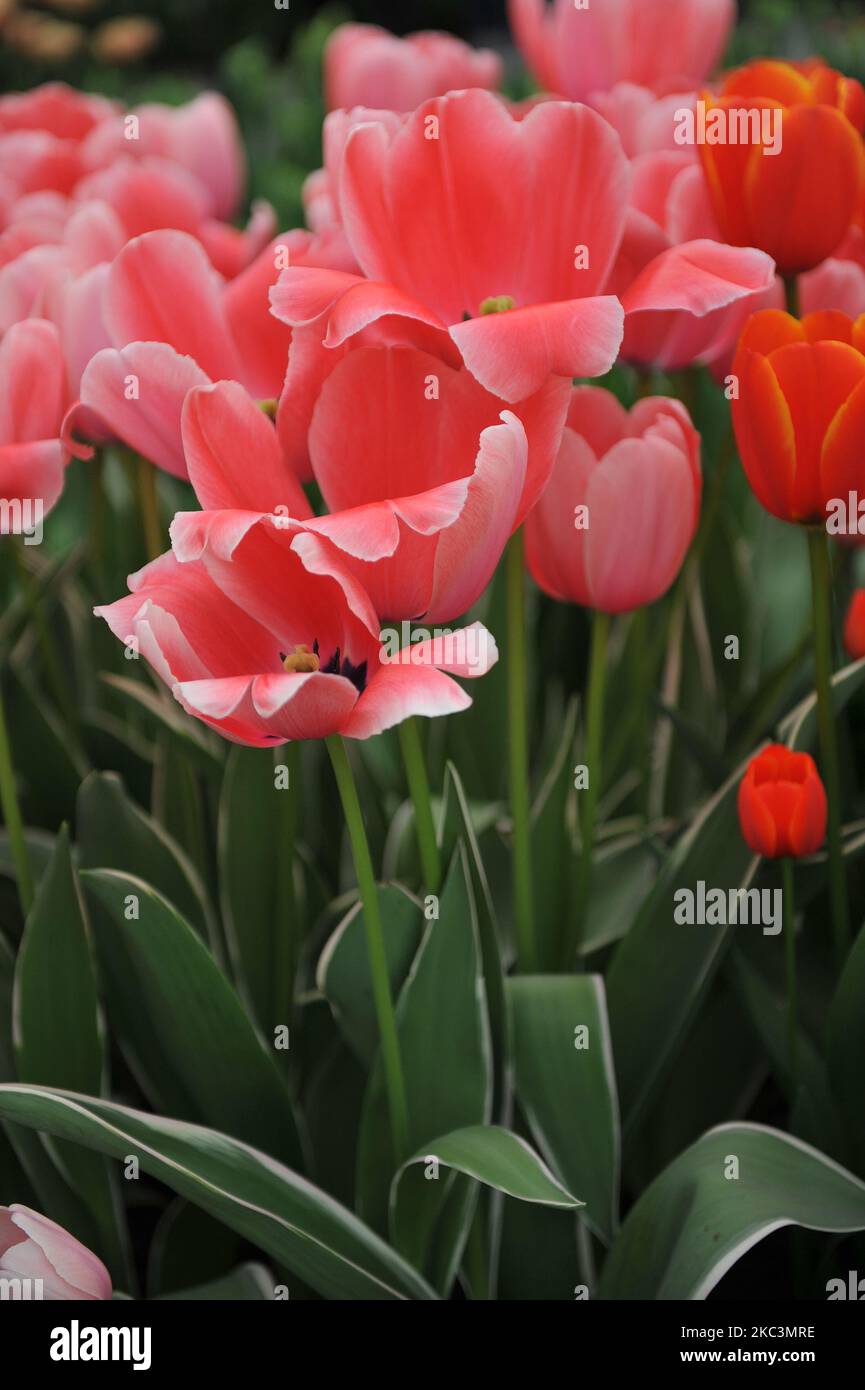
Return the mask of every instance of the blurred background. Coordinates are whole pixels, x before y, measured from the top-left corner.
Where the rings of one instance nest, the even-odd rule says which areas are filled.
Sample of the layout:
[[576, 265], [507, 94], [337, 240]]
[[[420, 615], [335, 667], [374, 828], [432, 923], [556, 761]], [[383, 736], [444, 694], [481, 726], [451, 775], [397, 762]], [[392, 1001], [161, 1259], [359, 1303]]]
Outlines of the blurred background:
[[[505, 56], [508, 93], [519, 98], [532, 90], [508, 33], [504, 0], [277, 0], [0, 0], [0, 89], [24, 89], [53, 78], [119, 98], [130, 106], [144, 100], [185, 101], [206, 85], [222, 89], [238, 111], [251, 163], [249, 198], [265, 194], [276, 206], [283, 228], [302, 224], [300, 189], [305, 175], [320, 164], [321, 99], [320, 74], [322, 48], [332, 28], [349, 19], [379, 24], [400, 34], [427, 27], [449, 30], [477, 44], [495, 47]], [[800, 57], [818, 52], [838, 68], [865, 81], [865, 16], [861, 0], [739, 0], [741, 23], [727, 57], [736, 62], [763, 52]]]

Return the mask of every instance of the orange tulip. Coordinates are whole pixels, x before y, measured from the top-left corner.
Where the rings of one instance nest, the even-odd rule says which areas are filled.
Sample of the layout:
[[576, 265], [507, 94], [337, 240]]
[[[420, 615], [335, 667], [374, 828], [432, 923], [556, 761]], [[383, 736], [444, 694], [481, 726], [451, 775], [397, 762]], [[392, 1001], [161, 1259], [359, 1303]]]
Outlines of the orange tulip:
[[[775, 258], [780, 274], [790, 276], [812, 269], [836, 251], [858, 213], [865, 182], [865, 146], [861, 137], [865, 121], [865, 91], [859, 83], [817, 63], [796, 65], [761, 59], [731, 73], [717, 98], [705, 94], [706, 136], [699, 150], [713, 204], [724, 237], [731, 245], [756, 246]], [[774, 154], [761, 127], [771, 128], [773, 119], [779, 123], [779, 149]], [[755, 113], [746, 135], [745, 111]], [[736, 143], [732, 135], [736, 129], [748, 143]], [[713, 136], [725, 142], [712, 144]]]
[[733, 423], [742, 464], [752, 489], [764, 508], [786, 522], [823, 525], [841, 502], [846, 507], [851, 493], [865, 498], [865, 315], [854, 322], [839, 312], [829, 311], [807, 315], [800, 321], [779, 310], [765, 310], [751, 317], [740, 339], [733, 368], [738, 394], [732, 401]]

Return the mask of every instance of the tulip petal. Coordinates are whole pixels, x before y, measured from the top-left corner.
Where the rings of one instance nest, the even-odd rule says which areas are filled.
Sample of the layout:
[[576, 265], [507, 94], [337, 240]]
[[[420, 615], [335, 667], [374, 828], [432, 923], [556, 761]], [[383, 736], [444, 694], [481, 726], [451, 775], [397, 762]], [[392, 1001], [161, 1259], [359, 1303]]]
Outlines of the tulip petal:
[[221, 297], [221, 283], [198, 242], [181, 232], [166, 230], [143, 235], [129, 242], [113, 263], [106, 290], [105, 321], [118, 348], [139, 340], [167, 343], [182, 355], [191, 357], [211, 379], [240, 379], [242, 368], [229, 334]]
[[624, 316], [618, 299], [605, 297], [541, 304], [469, 320], [449, 330], [470, 372], [488, 390], [510, 402], [517, 402], [539, 390], [551, 374], [568, 378], [603, 376], [614, 364], [622, 341]]
[[[187, 469], [181, 433], [182, 409], [188, 390], [210, 384], [205, 373], [195, 361], [179, 354], [165, 342], [135, 342], [120, 350], [105, 349], [96, 354], [83, 373], [80, 391], [82, 405], [93, 411], [113, 434], [150, 461], [177, 477], [187, 478]], [[74, 423], [74, 418], [66, 422], [67, 431]]]
[[220, 382], [211, 386], [196, 387], [186, 395], [182, 415], [182, 439], [190, 478], [201, 506], [206, 510], [226, 509], [267, 511], [295, 519], [304, 519], [312, 515], [309, 504], [297, 480], [284, 463], [273, 424], [252, 400], [244, 388], [235, 382]]

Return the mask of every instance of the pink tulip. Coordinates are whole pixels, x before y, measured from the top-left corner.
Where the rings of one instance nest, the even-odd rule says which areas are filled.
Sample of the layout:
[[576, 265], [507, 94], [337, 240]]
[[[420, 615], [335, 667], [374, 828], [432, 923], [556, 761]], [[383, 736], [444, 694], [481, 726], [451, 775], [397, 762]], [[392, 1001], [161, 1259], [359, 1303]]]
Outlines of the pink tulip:
[[66, 379], [58, 332], [52, 323], [33, 319], [14, 326], [0, 344], [0, 500], [22, 508], [23, 525], [13, 510], [0, 516], [0, 525], [6, 530], [28, 529], [34, 519], [34, 506], [41, 511], [37, 521], [54, 506], [62, 491], [67, 454], [60, 440], [60, 431], [66, 398]]
[[79, 291], [76, 279], [112, 260], [131, 238], [162, 227], [182, 231], [201, 242], [213, 267], [228, 280], [240, 276], [266, 248], [277, 228], [273, 209], [264, 201], [254, 203], [247, 227], [240, 229], [220, 219], [234, 214], [245, 183], [244, 160], [234, 115], [222, 97], [210, 92], [177, 109], [154, 104], [126, 113], [115, 103], [83, 96], [60, 84], [48, 84], [30, 93], [0, 97], [0, 333], [27, 317], [50, 317], [61, 329], [71, 385], [76, 387], [84, 351], [70, 334], [85, 300], [97, 323], [84, 325], [87, 344], [110, 345], [102, 326], [92, 278]]
[[507, 0], [510, 23], [525, 60], [543, 89], [578, 101], [625, 81], [663, 92], [696, 88], [719, 62], [736, 18], [736, 0], [603, 0], [552, 0]]
[[501, 83], [502, 67], [500, 58], [490, 50], [476, 50], [447, 33], [421, 32], [400, 39], [385, 30], [372, 25], [348, 23], [338, 27], [328, 40], [324, 60], [325, 93], [328, 110], [358, 106], [375, 107], [400, 112], [411, 111], [428, 99], [451, 90], [474, 87], [496, 89]]
[[[193, 177], [206, 196], [208, 213], [214, 218], [228, 219], [234, 216], [242, 199], [246, 177], [244, 153], [234, 112], [219, 93], [206, 92], [184, 105], [174, 108], [155, 102], [113, 115], [91, 130], [84, 142], [82, 153], [85, 164], [91, 169], [103, 168], [123, 158], [162, 158], [184, 170]], [[129, 116], [137, 123], [130, 127]]]
[[50, 82], [24, 92], [0, 95], [0, 132], [5, 133], [18, 130], [40, 130], [66, 141], [82, 142], [98, 125], [112, 116], [117, 110], [116, 105], [105, 98], [79, 91], [61, 82]]
[[302, 333], [294, 340], [304, 364], [291, 366], [307, 397], [314, 396], [328, 355], [375, 326], [381, 341], [423, 343], [444, 359], [455, 350], [484, 389], [513, 404], [533, 395], [553, 376], [568, 378], [603, 375], [617, 358], [623, 329], [623, 311], [636, 315], [683, 313], [700, 319], [771, 283], [772, 261], [761, 253], [735, 247], [725, 256], [696, 242], [677, 247], [656, 227], [653, 260], [641, 240], [637, 262], [625, 277], [620, 252], [634, 213], [628, 206], [632, 173], [614, 130], [589, 108], [558, 102], [537, 104], [522, 120], [490, 93], [469, 90], [431, 101], [404, 119], [356, 113], [333, 128], [336, 213], [362, 275], [293, 266], [284, 271], [270, 296], [275, 315]]
[[[520, 514], [526, 473], [527, 443], [524, 425], [509, 411], [493, 424], [484, 396], [466, 374], [452, 373], [441, 400], [425, 399], [425, 384], [441, 364], [409, 349], [364, 349], [351, 354], [328, 381], [312, 425], [315, 476], [331, 514], [313, 519], [304, 494], [281, 454], [273, 426], [236, 382], [191, 390], [183, 410], [183, 441], [190, 478], [204, 512], [177, 516], [172, 532], [175, 552], [181, 559], [197, 559], [205, 542], [211, 551], [232, 550], [237, 529], [266, 512], [292, 519], [339, 551], [340, 564], [360, 581], [379, 613], [389, 621], [447, 622], [465, 612], [485, 590]], [[545, 402], [535, 404], [533, 428], [544, 430]], [[557, 439], [562, 427], [557, 408], [552, 427]]]
[[268, 287], [277, 279], [279, 253], [297, 263], [327, 264], [329, 242], [300, 231], [276, 239], [243, 274], [226, 284], [214, 270], [198, 241], [182, 232], [165, 230], [146, 234], [129, 242], [108, 268], [102, 294], [101, 315], [111, 347], [95, 353], [81, 375], [80, 401], [65, 424], [67, 438], [75, 428], [93, 437], [95, 422], [101, 422], [102, 433], [117, 437], [167, 471], [186, 478], [186, 467], [180, 431], [182, 405], [188, 389], [224, 378], [240, 381], [257, 398], [274, 399], [279, 396], [285, 373], [291, 333], [268, 313]]
[[19, 1203], [0, 1208], [0, 1279], [16, 1279], [42, 1282], [41, 1298], [47, 1301], [92, 1301], [109, 1300], [112, 1295], [112, 1283], [107, 1269], [97, 1257], [64, 1229], [44, 1216]]
[[644, 398], [628, 413], [611, 393], [598, 388], [578, 387], [574, 391], [562, 447], [549, 485], [526, 523], [526, 551], [528, 567], [537, 584], [551, 597], [612, 613], [626, 612], [655, 601], [669, 588], [680, 568], [697, 527], [701, 493], [700, 440], [682, 403], [666, 398]]
[[452, 678], [482, 676], [497, 660], [496, 644], [481, 625], [388, 656], [382, 645], [379, 620], [366, 592], [325, 540], [276, 518], [237, 513], [213, 513], [228, 524], [207, 526], [207, 519], [196, 513], [202, 527], [198, 557], [180, 561], [170, 552], [130, 578], [131, 595], [97, 611], [121, 642], [137, 641], [139, 649], [182, 706], [231, 741], [259, 747], [335, 734], [365, 739], [413, 715], [438, 716], [465, 709], [472, 701]]

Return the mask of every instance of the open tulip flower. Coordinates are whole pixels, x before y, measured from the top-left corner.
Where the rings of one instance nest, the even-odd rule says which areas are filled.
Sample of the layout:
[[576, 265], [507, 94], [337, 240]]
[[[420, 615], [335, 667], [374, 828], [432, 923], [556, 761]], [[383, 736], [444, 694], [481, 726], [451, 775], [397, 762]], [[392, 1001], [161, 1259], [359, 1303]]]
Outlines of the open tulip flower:
[[611, 393], [597, 387], [575, 387], [563, 441], [550, 483], [526, 523], [526, 559], [534, 580], [550, 596], [608, 613], [627, 612], [655, 601], [667, 590], [679, 571], [698, 524], [701, 492], [700, 440], [683, 405], [674, 399], [644, 398], [628, 413]]
[[548, 91], [579, 101], [626, 81], [659, 91], [686, 90], [705, 78], [720, 59], [736, 17], [735, 0], [666, 0], [662, 5], [646, 0], [593, 0], [587, 4], [576, 4], [571, 0], [508, 0], [508, 11], [513, 34], [538, 82]]
[[830, 504], [865, 486], [865, 318], [854, 322], [839, 312], [814, 313], [798, 320], [779, 310], [765, 310], [751, 317], [741, 337], [733, 368], [739, 391], [732, 403], [733, 421], [742, 464], [755, 495], [766, 509], [784, 521], [809, 525], [825, 525]]
[[[590, 108], [562, 102], [542, 103], [522, 118], [487, 92], [467, 91], [431, 101], [404, 119], [356, 113], [333, 128], [344, 147], [330, 158], [338, 179], [336, 198], [342, 230], [364, 276], [298, 267], [285, 269], [271, 294], [274, 314], [304, 334], [293, 339], [303, 357], [302, 386], [291, 369], [285, 390], [308, 395], [322, 356], [376, 326], [380, 341], [413, 341], [445, 356], [455, 350], [483, 388], [513, 404], [540, 390], [550, 377], [589, 377], [604, 374], [617, 357], [623, 330], [623, 311], [637, 318], [680, 311], [701, 317], [771, 283], [771, 264], [761, 255], [700, 242], [671, 247], [664, 242], [652, 259], [640, 254], [632, 285], [616, 270], [616, 295], [609, 293], [629, 215], [630, 167], [614, 130]], [[560, 195], [552, 201], [545, 191], [556, 186]]]
[[[181, 561], [171, 552], [130, 578], [131, 595], [97, 611], [122, 643], [136, 642], [141, 653], [185, 709], [230, 740], [258, 747], [337, 734], [364, 740], [414, 715], [435, 716], [466, 709], [472, 701], [451, 676], [482, 676], [497, 660], [496, 644], [481, 624], [391, 653], [382, 644], [380, 622], [365, 591], [324, 540], [273, 517], [257, 519], [229, 512], [216, 540], [208, 514], [191, 514], [199, 533], [199, 558]], [[194, 553], [195, 539], [183, 526], [179, 548], [186, 557]], [[232, 541], [225, 532], [234, 525]]]
[[0, 1280], [12, 1279], [41, 1281], [41, 1297], [46, 1301], [96, 1301], [112, 1299], [112, 1283], [108, 1270], [95, 1255], [55, 1222], [21, 1204], [14, 1204], [0, 1208]]
[[490, 50], [476, 50], [447, 33], [423, 32], [400, 38], [374, 25], [352, 24], [340, 25], [329, 38], [324, 54], [324, 77], [326, 104], [329, 110], [363, 106], [403, 112], [412, 110], [429, 98], [452, 90], [472, 87], [494, 89], [501, 83], [502, 60]]
[[865, 92], [858, 82], [819, 64], [797, 66], [775, 61], [758, 61], [730, 74], [716, 99], [706, 95], [707, 123], [746, 111], [775, 119], [780, 147], [769, 153], [763, 139], [700, 143], [700, 152], [713, 205], [724, 239], [732, 245], [760, 247], [775, 259], [780, 273], [789, 277], [813, 268], [835, 252], [847, 234], [860, 207], [865, 177], [865, 149], [861, 135], [865, 124]]
[[813, 759], [809, 754], [792, 751], [783, 745], [773, 744], [764, 749], [752, 759], [739, 786], [738, 809], [743, 836], [752, 852], [767, 858], [800, 857], [814, 853], [824, 844], [827, 821], [827, 801], [826, 792]]

